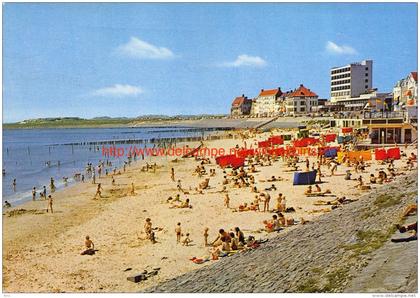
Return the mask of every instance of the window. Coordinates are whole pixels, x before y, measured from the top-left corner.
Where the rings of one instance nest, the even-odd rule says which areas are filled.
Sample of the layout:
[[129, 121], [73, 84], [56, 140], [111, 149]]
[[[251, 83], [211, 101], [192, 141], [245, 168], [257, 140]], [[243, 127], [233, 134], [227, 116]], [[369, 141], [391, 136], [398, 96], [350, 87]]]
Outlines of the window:
[[365, 79], [365, 83], [368, 83], [368, 79]]
[[365, 73], [365, 77], [368, 77], [368, 73]]
[[305, 101], [301, 101], [300, 104], [301, 105], [305, 105]]
[[303, 112], [305, 111], [305, 107], [301, 107], [300, 111]]
[[368, 71], [368, 67], [366, 67], [365, 70]]
[[368, 89], [368, 85], [365, 85], [365, 89]]

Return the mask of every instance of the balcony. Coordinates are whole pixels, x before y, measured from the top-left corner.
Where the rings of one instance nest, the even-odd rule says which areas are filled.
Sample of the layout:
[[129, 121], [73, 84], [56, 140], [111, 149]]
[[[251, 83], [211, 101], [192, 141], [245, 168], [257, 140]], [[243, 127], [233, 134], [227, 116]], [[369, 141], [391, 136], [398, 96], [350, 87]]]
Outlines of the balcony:
[[366, 119], [396, 119], [400, 118], [405, 119], [407, 116], [407, 112], [403, 111], [384, 111], [382, 112], [364, 112], [363, 114], [363, 118]]

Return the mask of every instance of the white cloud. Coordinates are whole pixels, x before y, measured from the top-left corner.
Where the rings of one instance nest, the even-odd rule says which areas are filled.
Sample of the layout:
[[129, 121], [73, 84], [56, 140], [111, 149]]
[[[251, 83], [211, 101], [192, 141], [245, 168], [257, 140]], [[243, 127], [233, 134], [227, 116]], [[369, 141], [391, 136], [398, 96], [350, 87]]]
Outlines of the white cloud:
[[326, 45], [326, 48], [327, 52], [335, 54], [343, 54], [352, 55], [357, 54], [357, 51], [353, 48], [349, 46], [345, 45], [338, 45], [335, 43], [331, 41], [328, 41]]
[[255, 67], [264, 67], [268, 64], [265, 60], [258, 56], [251, 56], [244, 54], [242, 54], [237, 57], [235, 61], [222, 63], [220, 66], [225, 67], [240, 67], [244, 66]]
[[109, 97], [119, 97], [136, 96], [140, 94], [144, 93], [144, 91], [141, 87], [129, 85], [116, 84], [113, 86], [107, 87], [95, 90], [90, 94], [94, 96]]
[[117, 48], [117, 52], [122, 55], [125, 56], [138, 59], [170, 59], [175, 57], [174, 53], [168, 48], [155, 46], [136, 37], [131, 37], [127, 43], [122, 45]]

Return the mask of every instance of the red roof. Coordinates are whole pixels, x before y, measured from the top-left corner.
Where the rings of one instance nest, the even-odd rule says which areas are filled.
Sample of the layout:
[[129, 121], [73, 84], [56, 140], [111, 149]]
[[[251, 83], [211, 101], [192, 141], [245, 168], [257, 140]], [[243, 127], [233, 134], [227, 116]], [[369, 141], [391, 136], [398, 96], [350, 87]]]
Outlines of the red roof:
[[414, 80], [417, 82], [418, 80], [417, 72], [411, 72], [411, 74]]
[[243, 104], [247, 101], [248, 101], [247, 97], [243, 96], [239, 96], [241, 97], [236, 97], [232, 103], [232, 106], [239, 106]]
[[301, 84], [297, 89], [292, 92], [287, 94], [290, 97], [317, 97], [318, 95], [307, 88]]
[[262, 89], [259, 95], [260, 96], [274, 96], [272, 95], [280, 96], [282, 93], [280, 89], [281, 88], [276, 88], [278, 89], [274, 89], [266, 90]]

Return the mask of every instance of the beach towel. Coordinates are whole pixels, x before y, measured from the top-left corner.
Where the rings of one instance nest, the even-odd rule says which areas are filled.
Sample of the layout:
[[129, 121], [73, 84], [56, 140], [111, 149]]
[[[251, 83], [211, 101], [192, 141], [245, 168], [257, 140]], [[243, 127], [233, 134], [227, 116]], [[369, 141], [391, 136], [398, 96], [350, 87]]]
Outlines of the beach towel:
[[293, 185], [304, 185], [315, 184], [315, 182], [317, 171], [315, 170], [307, 172], [295, 172], [294, 174]]

